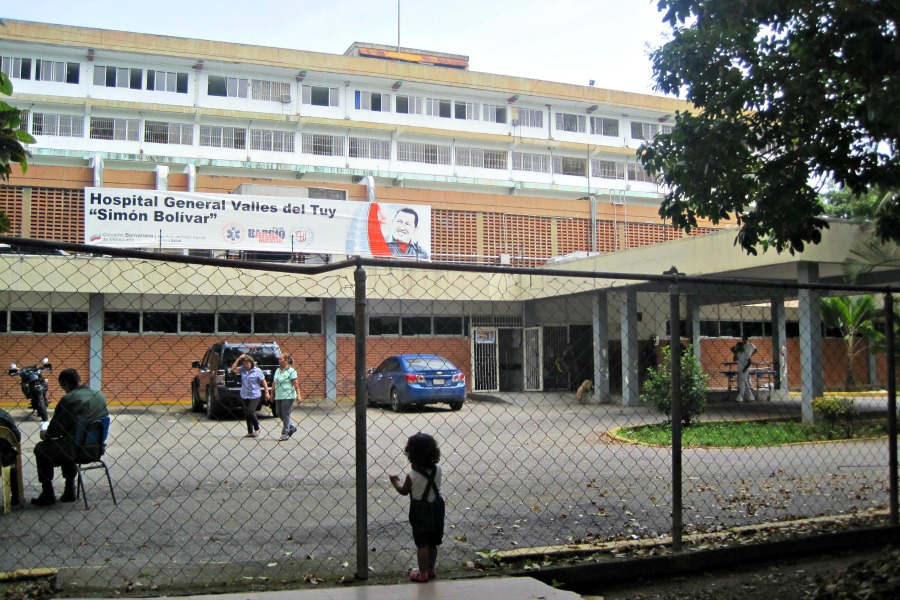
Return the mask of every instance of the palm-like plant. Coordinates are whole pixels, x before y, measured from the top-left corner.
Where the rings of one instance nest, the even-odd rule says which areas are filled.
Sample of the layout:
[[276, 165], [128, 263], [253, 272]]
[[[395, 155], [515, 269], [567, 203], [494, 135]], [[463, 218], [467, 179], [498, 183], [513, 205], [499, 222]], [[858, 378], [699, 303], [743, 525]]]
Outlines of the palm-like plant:
[[839, 329], [846, 344], [847, 360], [847, 370], [845, 384], [847, 390], [853, 389], [855, 382], [853, 365], [855, 357], [867, 347], [860, 342], [864, 340], [876, 340], [878, 333], [874, 321], [878, 311], [874, 298], [871, 294], [861, 296], [831, 297], [820, 299], [823, 321], [827, 327]]
[[[11, 174], [11, 162], [18, 162], [24, 172], [27, 168], [27, 160], [29, 154], [23, 144], [34, 143], [35, 139], [25, 131], [20, 129], [20, 110], [0, 100], [0, 181], [8, 181]], [[13, 91], [12, 83], [6, 73], [0, 72], [0, 94], [10, 96]], [[0, 233], [7, 231], [10, 223], [8, 217], [0, 211]]]

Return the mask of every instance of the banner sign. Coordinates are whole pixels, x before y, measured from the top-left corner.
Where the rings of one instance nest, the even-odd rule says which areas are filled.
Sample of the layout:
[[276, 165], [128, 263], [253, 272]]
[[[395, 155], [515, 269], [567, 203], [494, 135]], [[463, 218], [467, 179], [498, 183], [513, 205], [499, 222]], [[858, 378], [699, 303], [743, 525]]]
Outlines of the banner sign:
[[358, 255], [370, 257], [396, 256], [421, 260], [431, 260], [431, 206], [273, 196], [218, 194], [87, 187], [85, 191], [84, 218], [86, 244], [123, 248], [145, 248], [234, 250]]

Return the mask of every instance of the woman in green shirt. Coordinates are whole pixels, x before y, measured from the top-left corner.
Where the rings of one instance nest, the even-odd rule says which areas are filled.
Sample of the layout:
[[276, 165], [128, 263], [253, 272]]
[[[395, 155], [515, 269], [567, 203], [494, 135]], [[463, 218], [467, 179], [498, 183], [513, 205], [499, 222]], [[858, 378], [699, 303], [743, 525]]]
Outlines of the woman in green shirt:
[[281, 418], [283, 423], [282, 434], [279, 441], [287, 441], [298, 429], [292, 424], [291, 415], [293, 402], [302, 403], [297, 372], [293, 367], [293, 357], [289, 354], [283, 354], [279, 360], [279, 368], [275, 370], [273, 382], [275, 393], [275, 413], [277, 417]]

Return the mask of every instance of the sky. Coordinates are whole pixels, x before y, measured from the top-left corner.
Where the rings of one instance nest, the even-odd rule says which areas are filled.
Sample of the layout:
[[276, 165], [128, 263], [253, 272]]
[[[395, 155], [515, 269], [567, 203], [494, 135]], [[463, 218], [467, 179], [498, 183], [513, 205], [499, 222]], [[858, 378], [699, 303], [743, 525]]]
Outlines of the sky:
[[44, 22], [342, 54], [355, 41], [397, 46], [399, 36], [400, 46], [469, 56], [470, 70], [582, 85], [595, 81], [595, 87], [641, 93], [654, 93], [648, 51], [663, 44], [666, 28], [653, 0], [259, 0], [252, 2], [232, 0], [154, 0], [139, 2], [100, 0], [21, 0], [4, 4], [0, 18]]

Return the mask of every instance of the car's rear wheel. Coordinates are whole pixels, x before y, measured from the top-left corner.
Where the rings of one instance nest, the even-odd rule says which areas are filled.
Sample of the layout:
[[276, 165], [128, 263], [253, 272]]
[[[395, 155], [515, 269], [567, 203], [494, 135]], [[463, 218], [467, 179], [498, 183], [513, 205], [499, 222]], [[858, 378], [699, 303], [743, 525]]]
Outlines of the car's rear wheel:
[[398, 392], [396, 388], [392, 388], [390, 394], [390, 401], [392, 410], [396, 412], [403, 412], [403, 406], [400, 400]]
[[203, 402], [200, 396], [196, 383], [192, 385], [192, 402], [191, 406], [192, 412], [202, 412], [204, 408]]
[[463, 401], [457, 401], [455, 402], [451, 402], [450, 401], [449, 406], [452, 411], [456, 411], [460, 410], [463, 406]]

